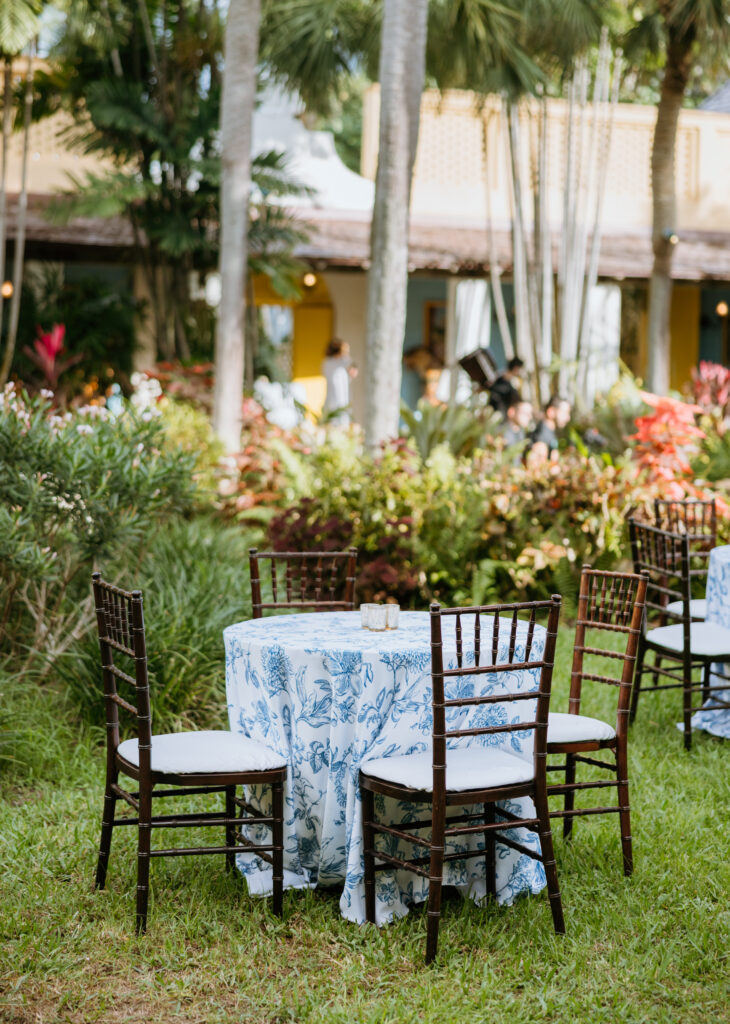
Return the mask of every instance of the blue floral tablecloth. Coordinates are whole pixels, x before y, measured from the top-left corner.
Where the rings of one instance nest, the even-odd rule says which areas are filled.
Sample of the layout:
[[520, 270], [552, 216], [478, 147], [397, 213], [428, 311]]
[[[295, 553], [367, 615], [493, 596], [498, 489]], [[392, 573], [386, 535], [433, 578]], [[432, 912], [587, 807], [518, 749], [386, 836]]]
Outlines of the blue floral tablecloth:
[[[706, 593], [707, 606], [706, 620], [730, 630], [730, 545], [713, 548], [710, 554]], [[692, 717], [692, 728], [702, 730], [723, 738], [730, 739], [730, 709], [712, 710], [712, 699]], [[716, 666], [726, 676], [730, 674], [730, 665]], [[723, 700], [730, 701], [730, 690], [720, 692]], [[714, 675], [712, 681], [714, 685], [723, 682]]]
[[[361, 629], [359, 612], [281, 615], [238, 623], [224, 629], [227, 697], [231, 729], [266, 743], [287, 758], [289, 766], [285, 803], [285, 887], [343, 886], [340, 904], [343, 917], [358, 922], [365, 921], [361, 813], [357, 771], [365, 759], [430, 750], [432, 726], [429, 613], [402, 611], [398, 630], [376, 633]], [[506, 847], [498, 846], [497, 890], [500, 903], [511, 903], [521, 892], [537, 892], [546, 884], [542, 865]], [[427, 881], [407, 872], [378, 872], [377, 907], [378, 924], [407, 913], [408, 905], [427, 898]], [[520, 702], [453, 709], [463, 727], [508, 721], [534, 721], [535, 701]], [[445, 884], [457, 885], [478, 902], [485, 894], [485, 858], [448, 863]], [[243, 854], [237, 860], [252, 893], [263, 894], [272, 891], [270, 866], [253, 855]], [[523, 671], [489, 678], [492, 692], [537, 688], [537, 672]], [[532, 760], [532, 731], [478, 738], [507, 745], [510, 752]], [[387, 800], [387, 811], [381, 797], [380, 810], [392, 824], [422, 816], [423, 807]], [[444, 619], [444, 662], [455, 667], [454, 622]], [[540, 659], [544, 646], [544, 630], [537, 626], [531, 658]], [[524, 829], [514, 832], [527, 846], [539, 849], [538, 836]], [[507, 660], [508, 624], [500, 633], [498, 661]], [[517, 660], [523, 660], [526, 625], [518, 624]], [[265, 809], [268, 791], [254, 787], [249, 798]], [[452, 681], [466, 697], [476, 692], [472, 680]], [[484, 840], [462, 838], [459, 849], [480, 848]], [[513, 808], [533, 815], [532, 802], [524, 799]], [[473, 659], [473, 649], [465, 641], [465, 659]], [[482, 665], [490, 662], [491, 650], [482, 655]], [[474, 631], [464, 621], [464, 637]]]

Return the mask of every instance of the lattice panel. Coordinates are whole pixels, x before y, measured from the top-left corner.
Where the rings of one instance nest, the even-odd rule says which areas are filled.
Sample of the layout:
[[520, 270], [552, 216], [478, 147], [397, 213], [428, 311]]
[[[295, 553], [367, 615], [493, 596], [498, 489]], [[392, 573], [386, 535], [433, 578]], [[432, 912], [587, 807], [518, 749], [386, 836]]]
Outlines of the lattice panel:
[[416, 179], [421, 183], [435, 183], [446, 187], [461, 187], [468, 185], [483, 186], [484, 164], [483, 160], [481, 120], [472, 109], [457, 113], [445, 109], [442, 113], [437, 109], [433, 111], [424, 111], [424, 119], [420, 131], [415, 173]]

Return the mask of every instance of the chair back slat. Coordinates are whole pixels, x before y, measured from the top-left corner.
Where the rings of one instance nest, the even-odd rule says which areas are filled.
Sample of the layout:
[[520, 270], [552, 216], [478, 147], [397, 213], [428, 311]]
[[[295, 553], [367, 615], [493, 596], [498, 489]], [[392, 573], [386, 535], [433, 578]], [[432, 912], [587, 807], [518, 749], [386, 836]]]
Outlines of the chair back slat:
[[[107, 728], [107, 760], [112, 766], [120, 739], [119, 708], [131, 717], [139, 748], [139, 767], [141, 776], [149, 775], [151, 751], [151, 714], [142, 595], [140, 591], [127, 592], [103, 580], [100, 573], [95, 572], [92, 576], [106, 706]], [[119, 682], [135, 691], [135, 704], [121, 695], [118, 690]], [[132, 663], [130, 671], [126, 671], [115, 662], [120, 657]]]
[[[687, 534], [673, 533], [630, 518], [629, 529], [634, 573], [648, 573], [645, 624], [647, 628], [680, 622], [686, 624], [687, 642], [689, 635], [691, 587], [689, 538]], [[681, 612], [667, 610], [667, 604], [681, 602]]]
[[654, 503], [655, 517], [655, 525], [661, 529], [680, 534], [687, 534], [690, 540], [690, 553], [708, 556], [711, 549], [716, 546], [717, 534], [717, 512], [715, 499], [703, 500], [696, 499], [670, 500], [656, 499]]
[[[433, 790], [435, 799], [445, 799], [445, 779], [448, 741], [466, 738], [489, 737], [513, 733], [534, 733], [535, 772], [544, 772], [549, 701], [561, 599], [555, 594], [550, 600], [502, 605], [444, 608], [435, 603], [431, 605]], [[446, 696], [446, 683], [453, 684], [459, 677], [470, 680], [507, 675], [511, 683], [516, 673], [533, 672], [538, 678], [534, 685], [524, 685], [524, 678], [515, 683], [517, 687], [494, 695], [486, 682], [477, 695]], [[444, 667], [443, 622], [455, 619], [456, 666]], [[524, 721], [517, 721], [504, 710], [512, 701], [534, 701], [536, 714]], [[491, 663], [481, 665], [483, 616], [492, 619]], [[477, 708], [480, 704], [492, 709], [485, 714], [479, 712], [473, 721], [463, 722], [458, 709]], [[471, 646], [465, 642], [464, 616], [474, 616]], [[545, 637], [543, 651], [536, 651], [535, 642], [538, 635]], [[545, 634], [536, 630], [540, 616], [545, 622]], [[455, 714], [455, 719], [447, 727], [446, 710]]]
[[[624, 733], [627, 727], [631, 690], [638, 647], [645, 610], [647, 590], [650, 580], [648, 571], [637, 573], [617, 573], [594, 570], [585, 564], [582, 568], [570, 685], [569, 713], [580, 714], [582, 698], [582, 684], [587, 681], [618, 687], [617, 712], [617, 732]], [[623, 634], [625, 642], [621, 651], [602, 646], [598, 636]], [[608, 663], [608, 668], [603, 666], [604, 658]]]
[[[261, 552], [251, 547], [249, 554], [253, 618], [260, 618], [266, 609], [310, 609], [316, 611], [352, 611], [355, 605], [355, 582], [357, 551], [354, 547], [346, 551], [324, 552]], [[264, 600], [264, 591], [272, 596], [270, 600]]]

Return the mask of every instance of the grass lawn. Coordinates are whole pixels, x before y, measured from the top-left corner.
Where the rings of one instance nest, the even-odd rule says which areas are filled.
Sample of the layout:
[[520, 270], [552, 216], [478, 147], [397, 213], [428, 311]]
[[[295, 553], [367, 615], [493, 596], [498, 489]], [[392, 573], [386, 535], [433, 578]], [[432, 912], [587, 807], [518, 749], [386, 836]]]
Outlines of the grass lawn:
[[[570, 845], [555, 837], [568, 935], [554, 936], [546, 894], [521, 899], [511, 908], [479, 907], [458, 898], [446, 900], [436, 965], [424, 969], [425, 915], [421, 908], [381, 931], [341, 920], [336, 892], [288, 892], [281, 923], [270, 914], [268, 901], [249, 899], [242, 878], [225, 874], [223, 858], [183, 858], [153, 863], [153, 892], [148, 935], [134, 938], [134, 830], [115, 832], [107, 891], [92, 892], [102, 797], [104, 760], [97, 733], [81, 733], [64, 718], [53, 695], [6, 682], [0, 689], [26, 753], [24, 768], [3, 767], [0, 806], [0, 1020], [23, 1022], [159, 1021], [346, 1022], [623, 1022], [658, 1024], [730, 1021], [730, 745], [700, 733], [688, 755], [674, 724], [680, 718], [679, 693], [643, 696], [630, 747], [635, 875], [623, 878], [616, 816], [578, 819]], [[566, 627], [561, 634], [553, 708], [566, 711], [572, 632]], [[602, 694], [585, 712], [606, 714], [612, 694]], [[225, 703], [221, 666], [221, 707]]]

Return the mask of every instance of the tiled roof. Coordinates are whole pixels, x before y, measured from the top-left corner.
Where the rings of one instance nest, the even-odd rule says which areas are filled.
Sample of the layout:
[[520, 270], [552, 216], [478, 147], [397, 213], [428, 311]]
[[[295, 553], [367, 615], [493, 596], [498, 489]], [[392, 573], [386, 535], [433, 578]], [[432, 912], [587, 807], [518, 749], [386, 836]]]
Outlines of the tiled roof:
[[[28, 200], [28, 209], [26, 225], [26, 240], [30, 243], [45, 243], [51, 245], [124, 248], [132, 246], [134, 241], [132, 230], [127, 220], [123, 218], [75, 218], [66, 224], [58, 224], [48, 220], [45, 214], [51, 200], [49, 196], [29, 195]], [[10, 195], [8, 199], [8, 238], [14, 238], [16, 233], [17, 197]]]
[[[466, 225], [441, 224], [412, 220], [410, 229], [409, 262], [412, 269], [448, 273], [482, 273], [489, 268], [487, 234], [485, 228]], [[369, 264], [370, 228], [369, 220], [356, 216], [335, 216], [309, 212], [308, 216], [310, 240], [300, 246], [297, 255], [312, 262], [345, 267], [361, 267]], [[730, 233], [682, 232], [674, 254], [673, 277], [679, 280], [730, 280]], [[649, 232], [637, 233], [603, 234], [599, 266], [599, 276], [607, 278], [648, 279], [652, 268], [652, 246]], [[512, 268], [511, 243], [508, 229], [495, 229], [495, 242], [502, 271], [510, 275]], [[554, 258], [557, 264], [557, 241], [554, 239]]]
[[[483, 274], [489, 267], [486, 230], [482, 226], [437, 223], [414, 218], [411, 223], [409, 251], [410, 269], [440, 273]], [[321, 267], [363, 268], [368, 266], [370, 258], [370, 220], [365, 214], [309, 210], [304, 218], [309, 226], [310, 239], [298, 247], [296, 255]], [[134, 242], [131, 228], [125, 219], [77, 218], [64, 225], [53, 224], [43, 216], [48, 197], [30, 196], [26, 236], [29, 243], [43, 244], [73, 250], [115, 250], [131, 248]], [[682, 231], [673, 259], [673, 277], [679, 281], [730, 280], [730, 234]], [[653, 259], [649, 232], [613, 234], [607, 231], [602, 238], [599, 275], [606, 278], [648, 279]], [[503, 227], [495, 231], [495, 241], [502, 271], [509, 275], [511, 271], [511, 246], [509, 231]], [[17, 204], [17, 197], [9, 196], [8, 238], [14, 238]]]

